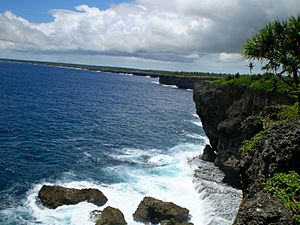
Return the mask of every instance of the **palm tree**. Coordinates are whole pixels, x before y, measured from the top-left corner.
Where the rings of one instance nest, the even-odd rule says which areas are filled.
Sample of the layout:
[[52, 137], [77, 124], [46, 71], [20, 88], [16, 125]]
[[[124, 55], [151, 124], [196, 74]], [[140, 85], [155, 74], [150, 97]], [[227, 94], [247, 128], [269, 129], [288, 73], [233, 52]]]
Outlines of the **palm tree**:
[[251, 62], [246, 66], [249, 67], [250, 73], [250, 75], [252, 75], [252, 71], [254, 67], [255, 66], [253, 62]]
[[[260, 60], [264, 60], [268, 63], [261, 69], [271, 70], [275, 70], [277, 76], [290, 86], [298, 88], [299, 84], [300, 55], [300, 16], [296, 17], [292, 17], [285, 21], [281, 22], [277, 21], [271, 22], [264, 27], [244, 44], [242, 51], [242, 54], [246, 59], [251, 60], [257, 59]], [[282, 77], [287, 74], [290, 75], [294, 78], [290, 81]]]

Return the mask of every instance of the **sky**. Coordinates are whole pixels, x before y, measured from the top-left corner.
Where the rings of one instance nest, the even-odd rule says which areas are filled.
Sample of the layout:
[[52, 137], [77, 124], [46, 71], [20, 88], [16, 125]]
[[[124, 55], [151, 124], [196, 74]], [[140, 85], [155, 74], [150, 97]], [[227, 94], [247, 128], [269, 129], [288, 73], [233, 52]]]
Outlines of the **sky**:
[[[267, 23], [276, 19], [281, 20], [300, 15], [300, 0], [130, 0], [34, 0], [0, 0], [0, 58], [10, 58], [62, 62], [150, 69], [228, 73], [248, 73], [247, 63], [240, 54], [243, 43]], [[254, 72], [260, 72], [261, 62], [255, 62]]]

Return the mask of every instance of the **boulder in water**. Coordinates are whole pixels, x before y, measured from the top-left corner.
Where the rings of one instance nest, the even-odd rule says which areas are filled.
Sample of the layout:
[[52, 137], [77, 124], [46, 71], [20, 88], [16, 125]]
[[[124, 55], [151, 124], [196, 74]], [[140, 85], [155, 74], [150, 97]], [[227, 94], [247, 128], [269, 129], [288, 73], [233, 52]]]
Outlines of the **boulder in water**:
[[185, 208], [183, 208], [171, 202], [164, 202], [160, 200], [150, 197], [145, 197], [141, 202], [133, 215], [134, 220], [140, 222], [157, 224], [164, 220], [169, 220], [173, 221], [173, 224], [179, 224], [182, 222], [187, 222], [189, 219], [189, 210]]
[[97, 219], [96, 225], [126, 225], [127, 223], [124, 218], [124, 216], [122, 212], [119, 209], [108, 206], [108, 207], [105, 208], [101, 213], [98, 220]]
[[54, 209], [60, 206], [65, 205], [69, 205], [76, 204], [80, 202], [85, 201], [92, 203], [98, 206], [103, 206], [107, 201], [107, 199], [101, 191], [97, 189], [79, 189], [69, 188], [58, 186], [53, 186], [43, 185], [43, 186], [39, 192], [38, 196], [44, 206]]
[[164, 220], [160, 222], [160, 225], [195, 225], [193, 223], [187, 222], [178, 222], [171, 220]]

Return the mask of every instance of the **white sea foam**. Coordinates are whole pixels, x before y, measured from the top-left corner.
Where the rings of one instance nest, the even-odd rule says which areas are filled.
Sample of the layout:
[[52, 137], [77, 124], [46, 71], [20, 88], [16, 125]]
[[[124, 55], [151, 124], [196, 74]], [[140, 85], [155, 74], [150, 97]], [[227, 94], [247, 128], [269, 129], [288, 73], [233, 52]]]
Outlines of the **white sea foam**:
[[[133, 162], [144, 160], [142, 164], [145, 168], [137, 169], [133, 169], [128, 166], [114, 166], [107, 168], [107, 172], [112, 176], [117, 174], [126, 176], [126, 183], [105, 184], [100, 181], [90, 181], [72, 182], [65, 179], [55, 182], [58, 185], [75, 188], [98, 188], [107, 196], [108, 200], [105, 206], [98, 207], [90, 203], [84, 202], [75, 205], [63, 206], [53, 209], [48, 209], [40, 205], [37, 197], [39, 191], [43, 184], [54, 184], [54, 183], [41, 183], [34, 186], [28, 191], [26, 201], [23, 208], [7, 210], [7, 214], [15, 215], [17, 209], [29, 214], [36, 220], [29, 224], [62, 225], [69, 224], [73, 225], [86, 224], [86, 225], [95, 224], [90, 217], [90, 212], [110, 206], [118, 208], [124, 213], [125, 218], [129, 225], [136, 225], [141, 224], [133, 221], [132, 215], [141, 200], [146, 196], [151, 196], [166, 201], [170, 201], [181, 206], [189, 209], [192, 217], [191, 220], [195, 225], [220, 224], [231, 224], [232, 218], [224, 218], [215, 212], [215, 208], [212, 203], [215, 199], [226, 198], [230, 202], [230, 194], [234, 193], [223, 191], [227, 188], [221, 183], [216, 183], [198, 177], [198, 179], [193, 178], [194, 170], [198, 168], [197, 164], [193, 162], [193, 158], [199, 154], [203, 148], [203, 144], [182, 143], [169, 149], [162, 150], [154, 149], [145, 149], [123, 148], [113, 154], [112, 157], [118, 160]], [[207, 194], [213, 185], [217, 186], [214, 190], [220, 190], [220, 193]], [[228, 205], [224, 204], [224, 209], [228, 210]]]
[[202, 127], [202, 122], [200, 121], [192, 121], [190, 122], [197, 126]]
[[193, 133], [186, 133], [185, 135], [188, 137], [195, 139], [201, 140], [205, 140], [208, 138], [206, 138], [201, 135]]
[[198, 114], [196, 113], [197, 112], [193, 113], [193, 116], [197, 118], [199, 118]]
[[158, 84], [160, 84], [159, 81], [151, 81], [151, 83], [156, 84], [160, 85]]
[[175, 85], [168, 85], [162, 84], [162, 86], [167, 87], [169, 87], [178, 89], [179, 88]]
[[203, 127], [202, 123], [198, 115], [196, 114], [198, 113], [193, 113], [193, 117], [194, 115], [195, 119], [191, 121], [190, 122], [197, 126], [202, 127]]

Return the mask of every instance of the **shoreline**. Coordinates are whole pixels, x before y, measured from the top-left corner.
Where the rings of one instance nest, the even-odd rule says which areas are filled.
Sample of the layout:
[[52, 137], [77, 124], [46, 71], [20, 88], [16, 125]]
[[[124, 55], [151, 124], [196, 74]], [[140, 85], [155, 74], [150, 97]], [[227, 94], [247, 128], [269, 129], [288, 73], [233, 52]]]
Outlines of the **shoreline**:
[[169, 85], [174, 85], [181, 89], [193, 89], [194, 84], [199, 81], [206, 81], [217, 80], [231, 74], [205, 73], [207, 72], [182, 72], [174, 71], [152, 70], [146, 70], [130, 68], [120, 67], [116, 67], [100, 66], [79, 64], [63, 63], [56, 62], [36, 61], [26, 60], [10, 59], [6, 59], [0, 58], [0, 62], [17, 63], [36, 65], [40, 65], [51, 66], [59, 68], [73, 69], [90, 71], [92, 72], [113, 73], [122, 75], [135, 76], [140, 76], [154, 78], [158, 78], [160, 84]]

